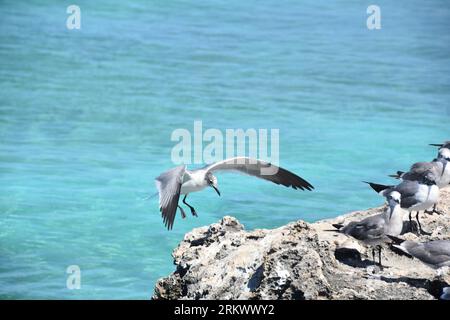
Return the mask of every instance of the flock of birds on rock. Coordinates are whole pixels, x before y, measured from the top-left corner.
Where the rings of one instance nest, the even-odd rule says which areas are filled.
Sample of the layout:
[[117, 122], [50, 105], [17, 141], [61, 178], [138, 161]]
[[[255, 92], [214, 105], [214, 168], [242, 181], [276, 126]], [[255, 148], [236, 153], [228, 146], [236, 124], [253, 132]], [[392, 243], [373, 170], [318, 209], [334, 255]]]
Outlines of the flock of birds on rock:
[[[450, 240], [439, 240], [424, 242], [405, 241], [399, 238], [403, 228], [403, 216], [409, 212], [409, 222], [412, 227], [412, 213], [416, 212], [417, 227], [415, 231], [419, 234], [430, 234], [423, 230], [419, 217], [419, 211], [441, 214], [436, 207], [439, 200], [440, 189], [450, 186], [450, 140], [442, 144], [431, 144], [440, 148], [437, 157], [430, 162], [421, 162], [413, 164], [408, 172], [398, 171], [393, 177], [402, 180], [399, 184], [390, 186], [367, 182], [376, 192], [385, 197], [388, 205], [383, 213], [368, 217], [358, 222], [351, 222], [347, 225], [335, 224], [337, 230], [362, 242], [372, 247], [373, 261], [375, 263], [375, 248], [378, 248], [379, 264], [381, 269], [381, 244], [389, 242], [407, 254], [417, 258], [426, 264], [436, 269], [450, 266]], [[294, 189], [307, 190], [311, 191], [314, 187], [304, 179], [289, 171], [264, 161], [243, 157], [235, 157], [208, 165], [200, 169], [188, 170], [184, 164], [161, 174], [155, 180], [158, 191], [160, 210], [165, 225], [170, 230], [173, 226], [177, 209], [179, 209], [183, 220], [186, 216], [185, 211], [179, 204], [180, 195], [184, 195], [182, 202], [189, 208], [193, 216], [197, 216], [197, 212], [186, 200], [188, 194], [210, 187], [220, 196], [217, 179], [213, 174], [221, 171], [238, 172], [246, 174]]]
[[440, 189], [450, 187], [450, 140], [442, 144], [431, 144], [439, 147], [437, 158], [429, 162], [420, 162], [413, 164], [408, 172], [398, 171], [393, 177], [402, 180], [398, 185], [389, 186], [367, 182], [375, 191], [386, 198], [387, 206], [381, 214], [374, 215], [357, 222], [353, 221], [346, 225], [338, 224], [333, 225], [338, 231], [354, 238], [372, 247], [373, 262], [375, 263], [375, 248], [378, 248], [379, 265], [382, 269], [381, 257], [382, 243], [389, 243], [409, 255], [418, 259], [432, 268], [437, 269], [450, 266], [450, 240], [437, 240], [425, 242], [406, 241], [398, 238], [403, 229], [403, 216], [409, 212], [409, 225], [412, 227], [416, 225], [412, 223], [412, 213], [416, 212], [417, 227], [415, 231], [419, 234], [431, 235], [423, 230], [419, 218], [419, 212], [443, 214], [437, 210], [437, 205], [440, 195]]

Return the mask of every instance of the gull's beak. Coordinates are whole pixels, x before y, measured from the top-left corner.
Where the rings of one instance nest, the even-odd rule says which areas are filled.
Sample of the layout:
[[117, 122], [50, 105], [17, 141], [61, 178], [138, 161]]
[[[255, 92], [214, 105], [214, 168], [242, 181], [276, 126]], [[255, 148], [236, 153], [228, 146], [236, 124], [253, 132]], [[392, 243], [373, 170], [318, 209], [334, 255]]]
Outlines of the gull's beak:
[[210, 186], [216, 191], [219, 196], [221, 195], [220, 192], [216, 186], [212, 185]]
[[393, 218], [392, 217], [393, 211], [394, 213], [395, 208], [399, 203], [394, 200], [390, 199], [392, 200], [389, 200], [389, 206], [390, 210], [389, 219]]
[[443, 144], [429, 144], [430, 146], [443, 147]]

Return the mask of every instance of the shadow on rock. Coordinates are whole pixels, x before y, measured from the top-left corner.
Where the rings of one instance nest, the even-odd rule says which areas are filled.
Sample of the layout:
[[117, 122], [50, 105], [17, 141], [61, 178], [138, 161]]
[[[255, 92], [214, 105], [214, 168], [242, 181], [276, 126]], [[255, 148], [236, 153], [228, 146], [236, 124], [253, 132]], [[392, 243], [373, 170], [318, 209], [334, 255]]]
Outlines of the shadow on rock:
[[420, 289], [425, 289], [433, 296], [438, 300], [441, 295], [444, 288], [449, 286], [449, 284], [443, 280], [437, 279], [430, 280], [423, 278], [417, 278], [403, 277], [393, 278], [382, 276], [379, 279], [388, 283], [406, 283], [411, 286]]
[[355, 268], [365, 268], [369, 266], [374, 265], [373, 261], [368, 260], [366, 259], [363, 260], [359, 251], [353, 248], [348, 248], [342, 247], [344, 248], [337, 248], [335, 251], [335, 258], [341, 262], [342, 263]]

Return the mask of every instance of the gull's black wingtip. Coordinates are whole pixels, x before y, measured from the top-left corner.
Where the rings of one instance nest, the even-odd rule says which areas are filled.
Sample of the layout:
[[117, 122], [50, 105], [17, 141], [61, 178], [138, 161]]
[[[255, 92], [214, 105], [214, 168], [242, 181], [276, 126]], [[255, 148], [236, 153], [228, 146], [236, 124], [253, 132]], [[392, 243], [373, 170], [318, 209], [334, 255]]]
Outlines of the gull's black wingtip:
[[309, 191], [313, 191], [315, 189], [314, 186], [308, 183], [309, 184], [304, 187]]
[[364, 181], [362, 181], [362, 182], [367, 184], [371, 186], [373, 189], [372, 185], [374, 184], [372, 182]]
[[343, 224], [335, 223], [337, 224], [332, 224], [332, 226], [338, 230], [342, 229], [344, 226]]
[[404, 242], [405, 240], [402, 239], [394, 236], [388, 235], [386, 235], [387, 237], [393, 241], [393, 243], [398, 245]]
[[365, 181], [361, 181], [364, 183], [366, 183], [370, 185], [370, 187], [378, 193], [380, 193], [385, 190], [390, 188], [393, 186], [388, 186], [374, 183]]
[[304, 179], [301, 180], [303, 180], [303, 184], [304, 188], [305, 188], [309, 191], [310, 191], [314, 190], [314, 186], [310, 183]]
[[298, 176], [297, 177], [297, 181], [293, 183], [291, 183], [291, 187], [296, 190], [299, 189], [303, 191], [306, 189], [306, 190], [311, 191], [314, 189], [314, 186], [310, 183], [304, 179]]
[[397, 173], [396, 174], [388, 175], [390, 177], [397, 179], [401, 179], [401, 178], [404, 173], [403, 171], [397, 171]]
[[429, 144], [429, 146], [439, 147], [443, 147], [444, 144]]
[[166, 222], [165, 225], [168, 231], [171, 231], [173, 228], [173, 224], [170, 224], [170, 222]]

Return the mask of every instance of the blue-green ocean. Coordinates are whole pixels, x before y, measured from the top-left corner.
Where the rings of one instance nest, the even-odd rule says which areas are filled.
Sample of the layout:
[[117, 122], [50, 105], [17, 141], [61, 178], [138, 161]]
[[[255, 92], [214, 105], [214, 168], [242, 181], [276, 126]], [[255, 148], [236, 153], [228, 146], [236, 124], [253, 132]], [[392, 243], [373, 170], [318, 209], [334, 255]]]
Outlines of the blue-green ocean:
[[[448, 1], [375, 1], [381, 10], [381, 30], [369, 30], [366, 25], [368, 1], [269, 0], [187, 1], [170, 0], [148, 1], [75, 1], [81, 10], [81, 30], [66, 29], [68, 1], [29, 1], [1, 0], [0, 5], [0, 298], [27, 299], [149, 299], [157, 279], [174, 271], [170, 252], [190, 229], [215, 222], [225, 215], [235, 215], [248, 229], [276, 227], [298, 219], [312, 221], [382, 204], [383, 200], [360, 181], [393, 182], [387, 175], [418, 160], [431, 160], [437, 151], [426, 144], [450, 139], [450, 7]], [[171, 167], [172, 131], [178, 128], [193, 129], [194, 120], [201, 120], [204, 128], [280, 129], [280, 164], [307, 179], [316, 187], [314, 192], [297, 191], [245, 176], [221, 175], [219, 181], [222, 198], [209, 189], [188, 198], [200, 217], [177, 218], [171, 232], [163, 227], [156, 198], [147, 199], [155, 192], [154, 177]], [[66, 287], [67, 269], [72, 264], [81, 268], [81, 289], [72, 291]]]

